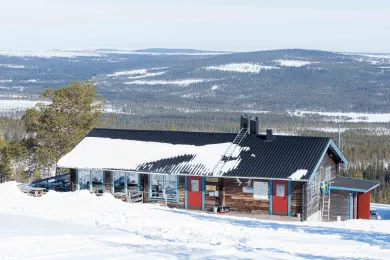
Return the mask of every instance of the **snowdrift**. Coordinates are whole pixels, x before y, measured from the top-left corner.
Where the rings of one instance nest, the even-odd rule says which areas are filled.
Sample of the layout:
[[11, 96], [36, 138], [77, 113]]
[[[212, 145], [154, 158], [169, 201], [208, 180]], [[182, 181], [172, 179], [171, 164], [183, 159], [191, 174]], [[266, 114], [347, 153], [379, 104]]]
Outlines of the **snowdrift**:
[[[366, 258], [387, 259], [390, 254], [390, 221], [355, 220], [346, 222], [317, 224], [313, 223], [261, 221], [253, 219], [207, 214], [174, 209], [168, 209], [161, 206], [148, 204], [129, 204], [115, 199], [109, 194], [98, 197], [86, 191], [79, 191], [71, 193], [59, 193], [51, 191], [44, 196], [37, 198], [28, 196], [20, 192], [15, 182], [0, 184], [0, 256], [8, 258], [28, 257], [33, 260], [44, 257], [60, 259], [75, 258], [86, 259], [125, 257], [163, 259], [200, 259], [204, 258], [235, 259], [245, 258], [254, 259], [288, 259], [327, 258], [331, 259], [348, 258]], [[19, 241], [26, 241], [21, 250]]]

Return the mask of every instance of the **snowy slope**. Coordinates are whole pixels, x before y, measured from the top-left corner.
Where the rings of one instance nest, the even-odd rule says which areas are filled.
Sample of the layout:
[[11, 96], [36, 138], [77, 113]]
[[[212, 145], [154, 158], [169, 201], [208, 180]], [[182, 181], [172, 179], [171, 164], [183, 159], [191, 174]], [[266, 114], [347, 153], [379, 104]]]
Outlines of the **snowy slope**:
[[380, 216], [382, 220], [390, 220], [390, 205], [381, 204], [371, 203], [371, 210], [376, 210], [379, 215]]
[[317, 224], [303, 224], [299, 222], [275, 222], [176, 210], [148, 204], [127, 204], [107, 194], [101, 197], [94, 196], [85, 191], [70, 193], [61, 193], [51, 192], [40, 198], [29, 197], [19, 191], [15, 183], [0, 184], [0, 256], [6, 259], [26, 258], [31, 259], [191, 259], [359, 259], [363, 258], [378, 259], [387, 259], [390, 254], [390, 221], [366, 221], [358, 220], [339, 223]]

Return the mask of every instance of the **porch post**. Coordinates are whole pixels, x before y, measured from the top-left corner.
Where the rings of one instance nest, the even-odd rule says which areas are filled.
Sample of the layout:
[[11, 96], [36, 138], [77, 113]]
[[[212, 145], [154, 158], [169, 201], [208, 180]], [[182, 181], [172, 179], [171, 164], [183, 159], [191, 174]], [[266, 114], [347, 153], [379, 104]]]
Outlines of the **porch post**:
[[272, 215], [272, 192], [273, 194], [272, 190], [273, 186], [272, 188], [273, 184], [271, 179], [269, 182], [270, 187], [269, 192], [270, 190], [269, 197], [270, 195], [269, 202], [269, 215]]
[[76, 190], [80, 190], [79, 181], [79, 174], [78, 169], [75, 169], [75, 173], [76, 177], [75, 175], [76, 186]]
[[185, 190], [185, 209], [189, 208], [188, 207], [188, 176], [183, 177], [185, 178], [185, 182], [184, 186]]
[[124, 193], [127, 194], [128, 193], [127, 184], [127, 172], [125, 172], [124, 181]]
[[206, 210], [205, 209], [205, 178], [206, 177], [202, 176], [202, 211]]
[[89, 179], [89, 189], [91, 193], [93, 188], [92, 181], [92, 170], [89, 170], [89, 176], [90, 174]]
[[288, 180], [288, 216], [291, 216], [291, 180]]
[[115, 190], [114, 183], [114, 173], [113, 171], [109, 171], [110, 179], [110, 193], [113, 194], [114, 194]]
[[353, 219], [353, 214], [354, 216], [353, 212], [354, 206], [353, 196], [354, 198], [354, 194], [352, 191], [350, 194], [350, 212], [349, 216], [350, 214], [350, 219]]

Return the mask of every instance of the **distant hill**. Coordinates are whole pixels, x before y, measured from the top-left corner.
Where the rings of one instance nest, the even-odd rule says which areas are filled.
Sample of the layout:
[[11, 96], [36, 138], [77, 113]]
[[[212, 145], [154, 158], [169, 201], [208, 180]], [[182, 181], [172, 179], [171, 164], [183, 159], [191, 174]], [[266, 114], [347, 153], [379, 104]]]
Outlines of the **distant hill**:
[[[212, 51], [206, 50], [188, 49], [179, 49], [161, 48], [148, 48], [144, 49], [134, 50], [134, 52], [147, 52], [152, 53], [150, 52], [163, 53], [228, 53], [225, 51]], [[230, 51], [229, 53], [231, 53]]]
[[186, 111], [205, 111], [226, 109], [233, 110], [260, 110], [275, 111], [298, 110], [376, 112], [390, 112], [390, 56], [383, 54], [352, 54], [300, 49], [291, 49], [222, 54], [218, 52], [187, 49], [175, 49], [151, 48], [131, 52], [107, 49], [100, 49], [100, 53], [72, 53], [72, 57], [67, 53], [54, 55], [32, 56], [24, 57], [22, 53], [0, 53], [0, 95], [25, 95], [36, 94], [48, 87], [60, 87], [74, 80], [94, 80], [97, 84], [99, 93], [110, 101], [127, 105], [140, 104], [161, 108], [177, 108]]

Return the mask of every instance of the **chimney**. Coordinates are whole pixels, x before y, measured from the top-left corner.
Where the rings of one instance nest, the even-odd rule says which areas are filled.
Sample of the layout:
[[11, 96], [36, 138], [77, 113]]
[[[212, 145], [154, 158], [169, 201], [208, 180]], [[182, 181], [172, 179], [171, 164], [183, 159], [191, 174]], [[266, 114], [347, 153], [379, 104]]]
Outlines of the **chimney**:
[[249, 123], [248, 116], [246, 115], [241, 115], [240, 122], [240, 129], [244, 128], [248, 129], [249, 127]]
[[267, 129], [266, 131], [266, 135], [265, 140], [268, 141], [272, 141], [273, 139], [273, 131], [271, 129]]
[[259, 121], [257, 116], [254, 120], [254, 118], [250, 118], [249, 123], [250, 129], [249, 133], [253, 135], [258, 135], [259, 133]]

